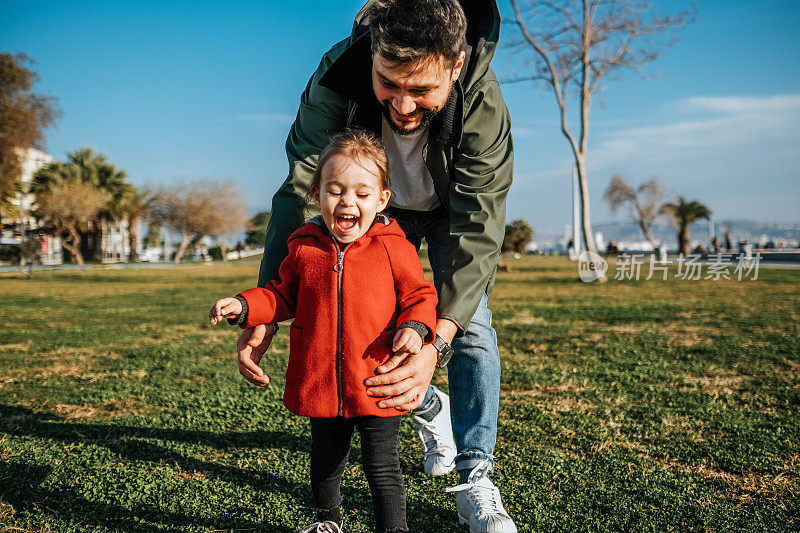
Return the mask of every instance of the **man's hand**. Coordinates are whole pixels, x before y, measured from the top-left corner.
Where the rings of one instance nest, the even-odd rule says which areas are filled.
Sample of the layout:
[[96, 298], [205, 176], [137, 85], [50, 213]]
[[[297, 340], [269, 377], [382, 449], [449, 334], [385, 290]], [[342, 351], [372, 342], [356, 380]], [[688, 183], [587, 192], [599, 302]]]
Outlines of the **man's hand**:
[[235, 298], [223, 298], [216, 302], [209, 312], [209, 318], [212, 324], [216, 325], [219, 322], [224, 318], [229, 318], [234, 319], [239, 317], [243, 310], [241, 302]]
[[238, 360], [238, 368], [243, 377], [256, 386], [268, 387], [270, 380], [269, 376], [265, 375], [259, 365], [264, 354], [271, 343], [275, 330], [272, 324], [266, 325], [258, 325], [254, 327], [244, 329], [240, 335], [237, 342]]
[[438, 355], [436, 349], [429, 344], [422, 347], [418, 353], [410, 355], [404, 353], [394, 355], [385, 363], [377, 369], [378, 375], [365, 380], [368, 396], [389, 397], [378, 402], [378, 407], [387, 408], [393, 407], [402, 411], [409, 411], [421, 405], [426, 393], [436, 366]]
[[[365, 380], [368, 395], [378, 397], [389, 397], [378, 402], [380, 408], [392, 407], [402, 411], [410, 411], [420, 406], [425, 396], [438, 360], [438, 352], [430, 343], [422, 347], [417, 353], [409, 355], [403, 352], [396, 353], [385, 363], [377, 369], [378, 375]], [[452, 321], [441, 317], [437, 322], [436, 331], [446, 342], [451, 343], [459, 327]]]

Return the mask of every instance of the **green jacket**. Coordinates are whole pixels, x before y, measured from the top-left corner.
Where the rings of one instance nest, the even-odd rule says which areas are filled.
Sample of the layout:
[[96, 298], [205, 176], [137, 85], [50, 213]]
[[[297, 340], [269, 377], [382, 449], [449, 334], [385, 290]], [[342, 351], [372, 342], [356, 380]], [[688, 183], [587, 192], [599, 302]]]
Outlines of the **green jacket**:
[[[433, 180], [436, 193], [450, 217], [450, 242], [447, 257], [437, 285], [440, 300], [438, 316], [453, 319], [462, 335], [484, 294], [491, 294], [500, 251], [505, 232], [506, 196], [512, 181], [513, 155], [510, 118], [495, 75], [489, 66], [499, 36], [500, 18], [495, 0], [463, 2], [468, 21], [466, 64], [445, 106], [432, 122], [423, 155]], [[334, 45], [324, 56], [302, 95], [299, 111], [285, 144], [289, 163], [289, 175], [273, 198], [272, 213], [268, 227], [258, 285], [263, 286], [277, 275], [279, 265], [287, 254], [287, 237], [304, 223], [306, 211], [305, 196], [315, 168], [318, 155], [332, 135], [349, 126], [364, 128], [381, 135], [381, 110], [372, 90], [370, 36], [364, 13], [369, 3], [357, 16], [351, 36]]]

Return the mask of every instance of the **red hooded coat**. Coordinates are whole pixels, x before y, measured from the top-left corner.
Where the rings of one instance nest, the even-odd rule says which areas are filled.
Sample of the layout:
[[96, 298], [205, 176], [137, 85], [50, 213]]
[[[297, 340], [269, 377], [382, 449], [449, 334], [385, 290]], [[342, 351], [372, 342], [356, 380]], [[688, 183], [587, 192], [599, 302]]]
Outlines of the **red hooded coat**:
[[288, 255], [280, 265], [278, 281], [271, 281], [263, 288], [250, 289], [240, 294], [248, 303], [248, 316], [242, 328], [294, 318], [290, 331], [290, 356], [286, 376], [284, 403], [289, 410], [297, 415], [318, 417], [397, 416], [398, 410], [377, 408], [379, 398], [367, 396], [364, 380], [376, 374], [375, 369], [391, 357], [391, 343], [399, 325], [407, 321], [417, 321], [427, 326], [430, 332], [435, 332], [437, 296], [434, 286], [423, 277], [423, 272], [415, 247], [407, 241], [403, 232], [394, 220], [379, 216], [365, 235], [340, 250], [336, 242], [317, 223], [309, 222], [293, 233], [288, 240]]

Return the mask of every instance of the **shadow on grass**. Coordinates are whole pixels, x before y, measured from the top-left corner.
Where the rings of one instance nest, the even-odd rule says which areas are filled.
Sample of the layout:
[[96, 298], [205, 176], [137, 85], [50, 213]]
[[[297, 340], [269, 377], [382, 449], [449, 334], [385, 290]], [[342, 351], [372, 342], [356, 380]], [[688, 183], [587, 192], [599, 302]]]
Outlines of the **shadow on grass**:
[[100, 424], [75, 423], [54, 414], [37, 412], [23, 407], [0, 405], [0, 430], [10, 434], [43, 437], [76, 443], [107, 445], [118, 441], [122, 438], [155, 439], [167, 441], [194, 443], [221, 449], [247, 447], [254, 447], [274, 449], [283, 449], [289, 452], [307, 451], [308, 447], [307, 439], [292, 433], [268, 430], [217, 433], [209, 431], [155, 428], [143, 426], [116, 425], [112, 423]]
[[[134, 510], [113, 504], [91, 501], [72, 490], [44, 489], [40, 487], [50, 473], [50, 468], [36, 465], [0, 463], [0, 498], [14, 507], [16, 513], [43, 513], [59, 520], [62, 527], [73, 527], [80, 530], [99, 527], [122, 531], [169, 531], [179, 527], [197, 527], [209, 529], [224, 527], [231, 531], [275, 531], [281, 533], [289, 533], [295, 530], [285, 527], [261, 524], [237, 518], [233, 524], [230, 519], [218, 518], [200, 518], [183, 513], [166, 511], [152, 505], [139, 505]], [[238, 508], [234, 514], [241, 516], [247, 510]]]
[[[145, 440], [155, 439], [213, 446], [220, 449], [246, 447], [281, 448], [291, 453], [306, 448], [305, 439], [289, 434], [273, 431], [216, 433], [204, 431], [153, 428], [104, 424], [72, 423], [55, 415], [37, 412], [24, 408], [0, 405], [0, 432], [12, 435], [43, 438], [71, 445], [90, 444], [104, 447], [132, 464], [146, 462], [156, 465], [175, 465], [185, 472], [203, 472], [208, 478], [265, 491], [282, 493], [294, 497], [307, 491], [306, 485], [292, 482], [263, 470], [249, 470], [187, 456], [177, 451]], [[0, 463], [0, 498], [14, 507], [17, 512], [47, 510], [55, 518], [80, 524], [118, 528], [125, 531], [168, 530], [177, 525], [207, 528], [224, 527], [228, 529], [286, 532], [295, 531], [285, 527], [244, 521], [238, 518], [233, 522], [228, 516], [242, 516], [247, 510], [226, 508], [225, 513], [213, 518], [196, 517], [169, 511], [150, 505], [140, 505], [135, 509], [89, 500], [68, 488], [58, 490], [40, 487], [52, 467], [19, 462]]]
[[[145, 473], [158, 466], [173, 465], [185, 472], [201, 472], [209, 479], [247, 487], [252, 490], [270, 493], [281, 493], [294, 498], [306, 499], [310, 492], [309, 484], [290, 481], [265, 469], [244, 469], [220, 461], [200, 459], [168, 446], [170, 442], [206, 445], [222, 450], [246, 448], [257, 449], [271, 448], [283, 450], [285, 454], [305, 453], [308, 447], [307, 437], [273, 430], [220, 433], [210, 431], [140, 427], [127, 425], [76, 423], [53, 414], [37, 412], [23, 407], [0, 405], [0, 433], [25, 437], [33, 437], [62, 443], [68, 446], [83, 445], [102, 446], [136, 469]], [[116, 529], [122, 531], [168, 531], [177, 528], [224, 529], [230, 531], [267, 531], [281, 533], [295, 532], [294, 528], [242, 519], [253, 511], [230, 503], [215, 516], [196, 516], [166, 509], [154, 504], [138, 503], [132, 509], [113, 503], [90, 499], [68, 486], [54, 487], [46, 481], [53, 467], [45, 464], [32, 464], [34, 457], [21, 460], [0, 462], [0, 500], [12, 505], [17, 513], [44, 516], [64, 526]], [[453, 512], [425, 501], [409, 502], [409, 522], [412, 531], [424, 531], [430, 523], [448, 524], [453, 522]], [[370, 492], [351, 486], [342, 486], [346, 507], [371, 508]], [[350, 464], [360, 460], [360, 449], [352, 447]], [[176, 497], [171, 490], [164, 493], [167, 498]], [[165, 441], [166, 445], [156, 444], [154, 440]], [[140, 466], [143, 462], [149, 463], [152, 467]]]

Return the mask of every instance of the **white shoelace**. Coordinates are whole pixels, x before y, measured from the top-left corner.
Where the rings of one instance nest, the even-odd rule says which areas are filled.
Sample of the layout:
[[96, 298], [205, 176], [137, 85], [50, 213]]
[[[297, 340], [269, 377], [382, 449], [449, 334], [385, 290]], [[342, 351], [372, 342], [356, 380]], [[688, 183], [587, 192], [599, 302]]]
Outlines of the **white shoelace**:
[[444, 489], [448, 492], [454, 492], [467, 491], [467, 495], [474, 501], [475, 507], [481, 510], [481, 514], [492, 514], [505, 513], [504, 509], [499, 506], [500, 498], [499, 492], [489, 479], [485, 477], [475, 482], [461, 484]]
[[425, 458], [427, 458], [431, 455], [436, 455], [445, 456], [441, 452], [445, 447], [445, 445], [443, 437], [429, 427], [424, 425], [420, 430], [424, 435], [423, 446], [423, 453]]
[[316, 529], [305, 529], [301, 531], [308, 531], [308, 533], [342, 533], [342, 529], [335, 522], [329, 521], [324, 521], [326, 522], [311, 524], [309, 527], [316, 525]]
[[484, 459], [472, 469], [468, 477], [467, 482], [459, 484], [455, 486], [446, 488], [446, 492], [453, 492], [468, 491], [468, 495], [476, 502], [481, 509], [485, 506], [491, 507], [494, 511], [498, 512], [502, 511], [497, 507], [497, 503], [500, 499], [499, 492], [488, 477], [493, 465], [489, 459]]

